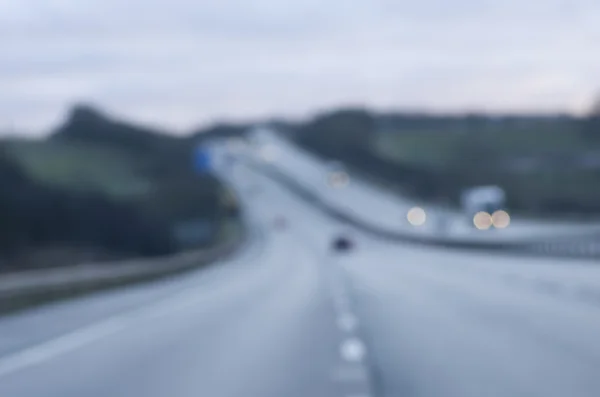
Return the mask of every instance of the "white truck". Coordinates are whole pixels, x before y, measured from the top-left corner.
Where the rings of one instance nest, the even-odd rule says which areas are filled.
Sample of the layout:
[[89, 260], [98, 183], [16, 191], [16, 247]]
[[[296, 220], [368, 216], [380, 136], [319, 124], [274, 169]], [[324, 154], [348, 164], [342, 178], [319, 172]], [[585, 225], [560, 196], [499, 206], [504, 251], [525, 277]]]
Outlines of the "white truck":
[[466, 217], [468, 222], [472, 225], [476, 214], [480, 212], [486, 212], [491, 216], [497, 211], [501, 210], [506, 211], [506, 196], [505, 192], [501, 187], [493, 185], [487, 186], [478, 186], [464, 190], [461, 195], [461, 204], [462, 210]]

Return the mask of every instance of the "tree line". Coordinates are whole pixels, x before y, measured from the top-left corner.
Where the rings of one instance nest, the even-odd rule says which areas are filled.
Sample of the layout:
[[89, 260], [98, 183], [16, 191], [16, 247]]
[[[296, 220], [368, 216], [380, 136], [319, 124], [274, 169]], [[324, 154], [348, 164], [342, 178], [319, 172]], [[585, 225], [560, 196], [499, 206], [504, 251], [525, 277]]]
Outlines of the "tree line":
[[167, 222], [162, 219], [149, 217], [147, 213], [142, 213], [134, 203], [118, 202], [96, 192], [85, 192], [69, 191], [50, 186], [45, 186], [30, 179], [18, 167], [3, 156], [0, 160], [0, 252], [6, 260], [25, 251], [56, 245], [66, 245], [93, 247], [126, 255], [140, 255], [149, 256], [169, 254], [177, 248], [171, 238]]
[[[580, 139], [582, 152], [600, 145], [600, 110], [586, 117], [580, 118], [565, 115], [530, 117], [525, 116], [489, 117], [482, 115], [442, 116], [423, 114], [377, 114], [364, 109], [346, 109], [319, 115], [313, 119], [296, 127], [293, 133], [294, 139], [301, 145], [327, 158], [340, 160], [355, 168], [401, 188], [408, 194], [420, 199], [455, 205], [459, 203], [461, 191], [465, 188], [479, 184], [499, 184], [508, 190], [509, 206], [522, 212], [581, 214], [600, 213], [600, 203], [597, 192], [590, 188], [588, 192], [577, 197], [543, 196], [522, 187], [527, 186], [527, 178], [534, 178], [538, 176], [520, 176], [496, 169], [496, 163], [508, 153], [501, 153], [488, 142], [480, 139], [465, 139], [454, 157], [459, 160], [451, 167], [439, 168], [426, 167], [405, 161], [391, 160], [382, 157], [372, 149], [371, 140], [376, 132], [388, 131], [400, 134], [404, 131], [429, 133], [433, 131], [451, 134], [465, 134], [469, 137], [475, 138], [479, 132], [487, 131], [502, 134], [502, 130], [518, 128], [523, 125], [543, 130], [549, 126], [563, 130], [565, 134], [574, 134]], [[565, 191], [567, 183], [575, 183], [570, 177], [568, 181], [561, 181], [561, 175], [550, 182], [557, 184], [556, 192]], [[596, 178], [596, 186], [600, 180], [599, 171], [581, 170], [580, 175], [585, 174], [588, 182]], [[585, 192], [586, 186], [580, 186]]]
[[199, 219], [214, 226], [215, 233], [207, 243], [217, 238], [218, 227], [224, 218], [231, 215], [231, 208], [224, 208], [222, 201], [224, 187], [218, 179], [211, 174], [197, 175], [191, 167], [194, 146], [205, 138], [177, 137], [159, 131], [110, 119], [91, 107], [79, 105], [74, 108], [64, 124], [52, 132], [47, 140], [53, 144], [75, 142], [117, 149], [133, 160], [131, 164], [138, 164], [136, 173], [152, 182], [150, 190], [144, 194], [131, 197], [114, 197], [103, 191], [78, 189], [78, 186], [66, 187], [34, 179], [9, 151], [7, 145], [0, 144], [0, 270], [28, 265], [16, 259], [24, 254], [48, 247], [85, 247], [117, 257], [168, 255], [185, 247], [175, 237], [174, 228], [178, 223]]

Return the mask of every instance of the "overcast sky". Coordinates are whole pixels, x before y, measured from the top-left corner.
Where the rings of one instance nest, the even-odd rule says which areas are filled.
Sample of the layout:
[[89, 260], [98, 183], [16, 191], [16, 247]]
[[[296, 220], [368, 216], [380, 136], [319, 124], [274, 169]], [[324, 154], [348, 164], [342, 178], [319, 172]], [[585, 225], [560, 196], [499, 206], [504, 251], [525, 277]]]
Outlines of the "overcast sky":
[[183, 131], [199, 124], [226, 118], [243, 119], [274, 115], [300, 117], [323, 108], [348, 104], [365, 104], [383, 109], [402, 108], [454, 111], [477, 109], [491, 111], [583, 111], [600, 89], [600, 2], [596, 0], [496, 0], [286, 0], [0, 0], [0, 130], [12, 127], [36, 135], [61, 121], [72, 102], [89, 101], [112, 113], [137, 121], [156, 123]]

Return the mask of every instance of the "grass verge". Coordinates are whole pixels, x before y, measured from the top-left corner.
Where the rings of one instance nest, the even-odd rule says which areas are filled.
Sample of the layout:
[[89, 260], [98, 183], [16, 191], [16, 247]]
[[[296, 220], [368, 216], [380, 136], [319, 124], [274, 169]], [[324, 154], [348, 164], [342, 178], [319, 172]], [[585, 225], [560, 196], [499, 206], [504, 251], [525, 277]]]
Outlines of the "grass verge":
[[[600, 213], [600, 170], [576, 164], [584, 156], [588, 156], [599, 149], [585, 140], [578, 132], [551, 126], [540, 127], [536, 130], [519, 129], [515, 127], [505, 130], [494, 129], [468, 133], [457, 131], [403, 131], [372, 134], [370, 151], [376, 156], [394, 164], [414, 166], [444, 175], [452, 181], [457, 190], [470, 186], [496, 184], [503, 187], [507, 193], [510, 208], [521, 217], [534, 218], [572, 219], [579, 221], [597, 220]], [[407, 191], [407, 187], [381, 180], [375, 173], [370, 172], [368, 178], [387, 188], [397, 192]], [[447, 203], [454, 207], [459, 207], [458, 196], [454, 195]]]

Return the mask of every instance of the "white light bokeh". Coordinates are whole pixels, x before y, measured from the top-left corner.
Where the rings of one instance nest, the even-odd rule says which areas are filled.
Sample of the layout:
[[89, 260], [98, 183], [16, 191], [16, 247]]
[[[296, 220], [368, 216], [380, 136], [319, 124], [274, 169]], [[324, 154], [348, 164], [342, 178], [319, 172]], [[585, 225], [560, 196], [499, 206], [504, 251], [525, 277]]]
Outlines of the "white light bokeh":
[[416, 226], [421, 226], [425, 224], [426, 220], [426, 214], [425, 210], [419, 207], [414, 207], [408, 211], [407, 218], [408, 221], [411, 225]]
[[348, 174], [344, 172], [340, 171], [338, 172], [333, 172], [329, 174], [328, 179], [328, 183], [330, 187], [338, 189], [341, 188], [345, 187], [349, 184], [350, 178]]
[[473, 222], [476, 228], [480, 230], [488, 230], [493, 225], [492, 218], [490, 214], [482, 211], [475, 214], [474, 219], [473, 217]]
[[510, 216], [506, 211], [502, 210], [497, 210], [499, 211], [495, 211], [492, 215], [492, 222], [494, 227], [500, 229], [502, 229], [507, 228], [510, 224]]

